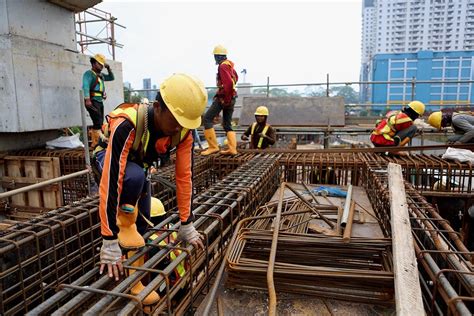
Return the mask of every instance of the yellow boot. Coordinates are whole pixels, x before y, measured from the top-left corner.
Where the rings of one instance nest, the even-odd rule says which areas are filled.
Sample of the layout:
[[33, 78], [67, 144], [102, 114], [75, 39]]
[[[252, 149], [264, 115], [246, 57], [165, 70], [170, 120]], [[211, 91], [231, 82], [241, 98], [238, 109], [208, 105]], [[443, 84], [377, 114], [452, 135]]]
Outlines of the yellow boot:
[[220, 153], [224, 155], [236, 155], [237, 153], [237, 148], [236, 133], [233, 131], [229, 131], [228, 133], [227, 131], [228, 149], [226, 150], [222, 150]]
[[92, 143], [91, 146], [93, 150], [97, 145], [101, 134], [101, 130], [92, 129], [91, 132], [91, 139]]
[[[127, 249], [135, 249], [143, 247], [145, 244], [143, 237], [138, 233], [136, 224], [135, 224], [138, 214], [138, 208], [135, 206], [132, 211], [132, 205], [123, 204], [118, 212], [117, 217], [117, 225], [119, 228], [118, 239], [121, 247]], [[127, 212], [127, 206], [129, 210]]]
[[209, 148], [204, 151], [200, 154], [206, 156], [214, 153], [219, 152], [219, 148], [214, 128], [209, 128], [211, 129], [205, 129], [204, 132], [205, 137], [208, 143], [208, 147]]
[[[158, 293], [156, 291], [152, 291], [142, 302], [143, 305], [151, 305], [155, 304], [159, 301], [160, 297]], [[132, 295], [138, 295], [145, 287], [140, 280], [138, 283], [137, 283], [132, 287], [130, 291]], [[132, 266], [137, 267], [141, 267], [144, 263], [144, 258], [142, 255], [140, 258], [135, 261], [132, 265]], [[136, 252], [135, 251], [131, 251], [127, 253], [129, 258], [133, 256]], [[129, 275], [132, 275], [137, 270], [130, 269], [129, 271]]]

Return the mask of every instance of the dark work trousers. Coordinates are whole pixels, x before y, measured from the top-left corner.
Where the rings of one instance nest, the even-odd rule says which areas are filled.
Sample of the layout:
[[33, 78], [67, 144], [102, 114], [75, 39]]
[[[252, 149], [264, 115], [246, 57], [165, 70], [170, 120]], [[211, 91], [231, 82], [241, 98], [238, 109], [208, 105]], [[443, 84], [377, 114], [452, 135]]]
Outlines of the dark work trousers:
[[412, 139], [417, 131], [417, 127], [415, 125], [411, 125], [411, 126], [407, 128], [397, 132], [394, 137], [395, 142], [395, 146], [398, 146], [400, 142], [404, 140], [407, 136], [408, 137], [411, 139]]
[[93, 124], [93, 129], [98, 130], [102, 128], [104, 113], [104, 107], [103, 102], [98, 101], [94, 99], [91, 99], [92, 104], [90, 107], [86, 106], [86, 108], [92, 120]]
[[205, 129], [209, 129], [213, 127], [213, 120], [222, 110], [223, 114], [222, 125], [226, 133], [230, 131], [233, 131], [231, 122], [235, 103], [237, 99], [233, 98], [230, 105], [225, 107], [221, 104], [216, 97], [211, 105], [207, 111], [204, 116], [204, 125]]
[[382, 145], [374, 143], [373, 143], [375, 147], [397, 146], [398, 146], [401, 141], [407, 137], [411, 138], [412, 139], [417, 131], [417, 127], [415, 125], [411, 125], [411, 126], [407, 128], [397, 132], [393, 137], [394, 141], [393, 145], [384, 144]]
[[[124, 204], [136, 205], [138, 200], [138, 207], [139, 213], [136, 220], [137, 230], [142, 236], [145, 233], [148, 225], [142, 216], [145, 216], [149, 221], [150, 217], [150, 208], [151, 198], [149, 181], [146, 178], [143, 168], [134, 162], [128, 161], [126, 166], [125, 171], [119, 205], [120, 206]], [[104, 159], [105, 157], [105, 150], [96, 153], [96, 162], [99, 172], [102, 173]]]

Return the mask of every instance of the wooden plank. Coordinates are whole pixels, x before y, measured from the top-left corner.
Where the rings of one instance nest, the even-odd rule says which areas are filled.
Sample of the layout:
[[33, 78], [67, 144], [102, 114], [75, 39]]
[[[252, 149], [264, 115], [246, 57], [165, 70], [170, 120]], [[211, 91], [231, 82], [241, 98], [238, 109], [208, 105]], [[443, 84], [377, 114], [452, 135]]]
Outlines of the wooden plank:
[[[8, 157], [5, 157], [6, 167], [6, 174], [9, 176], [17, 177], [21, 177], [23, 176], [21, 170], [21, 162], [19, 159], [15, 160], [9, 160]], [[12, 204], [20, 205], [23, 206], [27, 205], [26, 202], [26, 197], [24, 193], [22, 193], [12, 196], [10, 200]]]
[[[24, 164], [25, 176], [28, 178], [36, 178], [38, 175], [38, 166], [36, 161], [26, 160], [22, 163]], [[41, 205], [41, 192], [38, 190], [31, 190], [27, 192], [28, 202], [27, 206], [40, 207]]]
[[395, 298], [397, 315], [425, 315], [422, 299], [416, 258], [414, 248], [414, 242], [412, 234], [405, 189], [401, 166], [399, 164], [389, 163], [388, 168], [388, 185], [390, 196], [391, 222], [393, 258], [395, 283]]
[[[39, 162], [40, 170], [41, 177], [49, 179], [54, 178], [54, 173], [52, 161], [52, 158], [49, 158], [49, 161], [41, 161]], [[59, 206], [57, 202], [56, 196], [55, 192], [53, 192], [43, 191], [42, 195], [43, 197], [44, 207], [51, 208], [55, 208]]]

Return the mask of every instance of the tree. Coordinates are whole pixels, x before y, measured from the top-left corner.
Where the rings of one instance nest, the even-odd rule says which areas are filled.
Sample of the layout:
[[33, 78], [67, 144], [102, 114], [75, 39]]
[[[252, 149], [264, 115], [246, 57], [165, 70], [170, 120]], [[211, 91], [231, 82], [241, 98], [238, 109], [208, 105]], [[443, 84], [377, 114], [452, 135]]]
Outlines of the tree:
[[309, 97], [317, 97], [326, 96], [326, 89], [325, 89], [321, 87], [307, 86], [304, 90], [304, 94]]
[[350, 86], [345, 85], [347, 86], [341, 86], [332, 88], [331, 91], [333, 93], [337, 96], [343, 96], [346, 104], [351, 104], [351, 103], [355, 104], [359, 103], [359, 96], [357, 92]]

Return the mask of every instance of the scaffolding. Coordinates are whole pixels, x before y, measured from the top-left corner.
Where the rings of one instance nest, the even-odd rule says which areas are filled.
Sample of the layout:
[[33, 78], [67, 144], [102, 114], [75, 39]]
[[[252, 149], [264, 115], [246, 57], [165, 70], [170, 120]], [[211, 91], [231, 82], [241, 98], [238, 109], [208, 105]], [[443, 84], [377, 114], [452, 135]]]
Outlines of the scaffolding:
[[[75, 18], [76, 28], [77, 42], [80, 47], [80, 51], [84, 54], [88, 49], [88, 45], [106, 44], [109, 52], [113, 60], [115, 60], [116, 54], [116, 48], [122, 48], [125, 46], [117, 42], [115, 38], [115, 28], [118, 27], [125, 29], [126, 27], [116, 22], [117, 18], [116, 18], [107, 12], [96, 8], [92, 8], [76, 14]], [[89, 34], [93, 32], [97, 34], [95, 35]], [[96, 32], [97, 28], [99, 31]]]

